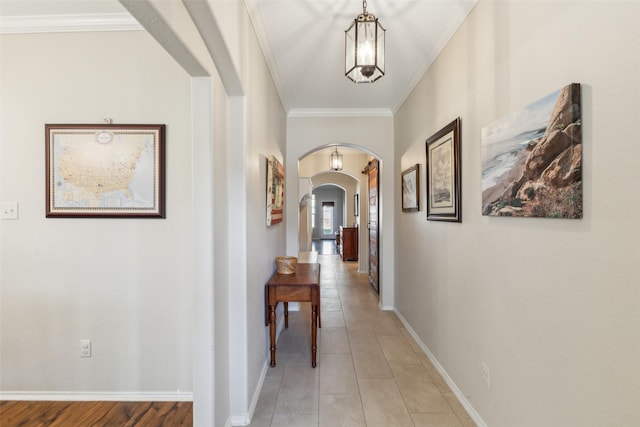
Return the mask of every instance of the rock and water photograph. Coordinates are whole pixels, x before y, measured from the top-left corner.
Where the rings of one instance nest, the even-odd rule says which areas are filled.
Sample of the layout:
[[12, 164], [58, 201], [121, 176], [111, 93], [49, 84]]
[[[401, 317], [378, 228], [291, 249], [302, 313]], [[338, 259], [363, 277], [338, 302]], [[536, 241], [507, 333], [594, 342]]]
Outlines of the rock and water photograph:
[[542, 217], [575, 219], [582, 218], [582, 147], [581, 92], [580, 84], [572, 83], [544, 97], [519, 111], [483, 127], [481, 131], [482, 155], [482, 215], [493, 216]]

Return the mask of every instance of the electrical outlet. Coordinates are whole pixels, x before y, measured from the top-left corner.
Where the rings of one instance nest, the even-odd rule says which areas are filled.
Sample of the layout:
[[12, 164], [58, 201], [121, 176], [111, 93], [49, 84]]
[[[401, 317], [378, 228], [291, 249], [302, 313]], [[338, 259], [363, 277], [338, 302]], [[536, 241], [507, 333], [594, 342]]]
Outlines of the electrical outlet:
[[85, 339], [81, 340], [80, 341], [80, 357], [84, 358], [88, 358], [92, 357], [92, 345], [91, 340]]
[[0, 213], [2, 219], [18, 219], [18, 202], [5, 202], [0, 205]]
[[482, 381], [484, 385], [485, 385], [487, 389], [490, 389], [491, 381], [491, 371], [489, 367], [484, 363], [482, 363]]

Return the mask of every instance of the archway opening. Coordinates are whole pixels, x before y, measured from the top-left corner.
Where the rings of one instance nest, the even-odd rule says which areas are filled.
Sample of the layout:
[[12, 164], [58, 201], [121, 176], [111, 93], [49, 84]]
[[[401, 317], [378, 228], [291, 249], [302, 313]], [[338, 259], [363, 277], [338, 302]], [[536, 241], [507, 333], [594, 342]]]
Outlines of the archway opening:
[[[372, 161], [379, 162], [379, 158], [373, 153], [361, 147], [345, 144], [329, 144], [302, 155], [298, 162], [299, 194], [298, 234], [300, 251], [317, 251], [319, 247], [330, 248], [329, 240], [333, 240], [334, 244], [345, 262], [350, 261], [357, 262], [359, 272], [368, 274], [372, 272], [376, 274], [375, 281], [370, 277], [373, 286], [377, 291], [379, 281], [377, 276], [378, 254], [377, 232], [379, 221], [377, 217], [380, 211], [377, 207], [377, 180], [375, 192], [375, 205], [371, 205], [369, 182], [367, 170]], [[344, 236], [356, 234], [351, 244], [355, 245], [354, 254], [345, 255], [340, 245]], [[331, 169], [330, 157], [337, 149], [342, 158], [342, 170], [336, 171]], [[370, 263], [372, 255], [376, 258], [374, 264]], [[375, 220], [371, 220], [371, 213], [376, 215]], [[372, 233], [372, 223], [376, 232]]]

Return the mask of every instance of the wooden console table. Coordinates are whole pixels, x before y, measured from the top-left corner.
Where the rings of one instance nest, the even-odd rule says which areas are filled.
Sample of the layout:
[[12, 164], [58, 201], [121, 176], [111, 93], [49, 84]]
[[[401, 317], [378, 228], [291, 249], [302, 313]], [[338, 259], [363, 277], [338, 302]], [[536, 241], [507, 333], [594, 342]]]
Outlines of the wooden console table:
[[294, 274], [284, 274], [274, 273], [265, 286], [266, 320], [266, 325], [270, 327], [270, 346], [271, 366], [276, 366], [276, 307], [278, 302], [284, 302], [285, 328], [288, 328], [288, 302], [311, 302], [311, 347], [312, 367], [316, 368], [317, 342], [317, 327], [321, 327], [320, 314], [320, 263], [298, 263]]

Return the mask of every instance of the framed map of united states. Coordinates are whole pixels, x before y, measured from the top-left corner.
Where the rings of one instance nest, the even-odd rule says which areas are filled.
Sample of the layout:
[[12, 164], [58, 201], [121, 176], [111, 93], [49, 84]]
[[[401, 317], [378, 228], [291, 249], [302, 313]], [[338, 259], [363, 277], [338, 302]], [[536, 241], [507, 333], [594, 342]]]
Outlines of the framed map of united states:
[[165, 218], [165, 176], [164, 159], [165, 125], [65, 124], [46, 124], [46, 217], [142, 217]]

